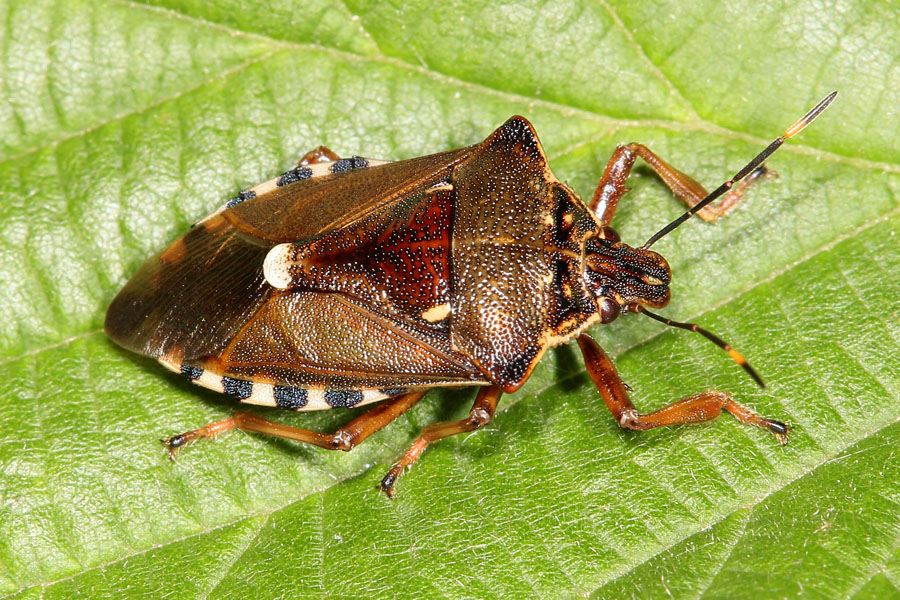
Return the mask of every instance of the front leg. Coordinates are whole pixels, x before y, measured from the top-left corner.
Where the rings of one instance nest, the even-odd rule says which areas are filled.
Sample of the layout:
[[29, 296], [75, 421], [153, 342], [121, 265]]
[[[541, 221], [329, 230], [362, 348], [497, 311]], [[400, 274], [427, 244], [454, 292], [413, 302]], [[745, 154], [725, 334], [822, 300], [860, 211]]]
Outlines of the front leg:
[[773, 433], [781, 444], [786, 443], [789, 427], [780, 421], [761, 417], [745, 407], [733, 401], [730, 394], [718, 391], [707, 391], [676, 401], [650, 414], [640, 414], [630, 400], [623, 382], [620, 378], [611, 360], [598, 344], [586, 333], [576, 338], [583, 355], [588, 372], [609, 409], [621, 427], [641, 431], [663, 426], [700, 423], [715, 419], [724, 410], [743, 423], [763, 428]]
[[[688, 175], [674, 168], [645, 146], [641, 144], [634, 143], [617, 147], [609, 161], [599, 182], [590, 205], [591, 210], [597, 215], [602, 225], [609, 227], [620, 199], [628, 190], [624, 185], [639, 155], [657, 174], [676, 196], [691, 209], [708, 195], [705, 188]], [[762, 164], [730, 191], [718, 205], [711, 204], [703, 208], [696, 214], [703, 219], [711, 222], [726, 214], [737, 205], [747, 187], [760, 177], [772, 173]]]

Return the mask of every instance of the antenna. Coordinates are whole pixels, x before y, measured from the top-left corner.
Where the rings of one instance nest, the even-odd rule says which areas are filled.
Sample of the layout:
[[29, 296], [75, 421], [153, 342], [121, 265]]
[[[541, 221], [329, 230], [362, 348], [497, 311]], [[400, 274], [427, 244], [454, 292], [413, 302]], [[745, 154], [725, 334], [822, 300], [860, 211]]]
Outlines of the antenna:
[[788, 139], [799, 133], [827, 108], [837, 95], [838, 91], [833, 91], [821, 101], [803, 117], [786, 130], [782, 135], [776, 139], [729, 180], [710, 193], [701, 201], [655, 234], [643, 245], [641, 249], [647, 249], [657, 241], [675, 229], [700, 210], [730, 190], [734, 184], [741, 180], [752, 172], [772, 154]]
[[642, 306], [637, 306], [638, 311], [650, 317], [667, 325], [692, 331], [700, 334], [728, 353], [730, 357], [746, 371], [756, 382], [760, 387], [765, 388], [765, 384], [761, 378], [745, 358], [738, 352], [716, 335], [692, 323], [687, 323], [677, 322], [663, 317], [649, 311]]

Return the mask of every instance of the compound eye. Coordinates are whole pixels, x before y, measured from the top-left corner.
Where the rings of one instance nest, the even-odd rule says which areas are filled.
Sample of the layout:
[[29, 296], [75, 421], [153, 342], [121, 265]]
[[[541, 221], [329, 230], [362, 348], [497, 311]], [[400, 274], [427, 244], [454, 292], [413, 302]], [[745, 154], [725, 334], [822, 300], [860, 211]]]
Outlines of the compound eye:
[[601, 323], [607, 324], [615, 320], [619, 316], [620, 310], [620, 306], [614, 299], [607, 297], [600, 297], [599, 302], [600, 313], [601, 319]]
[[612, 228], [607, 226], [602, 226], [600, 232], [600, 238], [606, 240], [616, 243], [620, 242], [620, 237], [618, 233]]

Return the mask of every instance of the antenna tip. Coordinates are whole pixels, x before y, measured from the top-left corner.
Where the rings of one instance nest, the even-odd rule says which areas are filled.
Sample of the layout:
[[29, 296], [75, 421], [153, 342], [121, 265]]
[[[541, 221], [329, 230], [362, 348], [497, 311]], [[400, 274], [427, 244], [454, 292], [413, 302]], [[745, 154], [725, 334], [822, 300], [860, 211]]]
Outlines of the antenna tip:
[[783, 135], [785, 139], [792, 137], [800, 132], [825, 110], [833, 101], [838, 96], [838, 91], [834, 90], [819, 102], [819, 103], [798, 121], [785, 131]]

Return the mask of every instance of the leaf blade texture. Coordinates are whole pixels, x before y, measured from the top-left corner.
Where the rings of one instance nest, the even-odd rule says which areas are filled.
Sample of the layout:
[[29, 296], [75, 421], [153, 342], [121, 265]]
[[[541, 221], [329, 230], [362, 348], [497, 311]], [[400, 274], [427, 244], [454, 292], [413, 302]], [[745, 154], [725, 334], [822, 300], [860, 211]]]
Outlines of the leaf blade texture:
[[[159, 0], [155, 2], [17, 1], [4, 3], [0, 71], [0, 469], [0, 595], [19, 598], [120, 597], [652, 597], [884, 597], [900, 588], [900, 487], [895, 456], [900, 415], [900, 284], [900, 171], [896, 9], [887, 4], [856, 3], [834, 9], [793, 2], [747, 10], [743, 3], [424, 3]], [[763, 414], [785, 419], [795, 427], [788, 447], [731, 420], [637, 434], [620, 430], [605, 411], [573, 346], [555, 349], [518, 394], [505, 396], [497, 419], [484, 431], [436, 443], [401, 481], [394, 502], [374, 490], [385, 469], [427, 423], [464, 415], [474, 392], [441, 390], [351, 453], [332, 453], [237, 433], [189, 449], [173, 465], [155, 440], [230, 414], [236, 403], [183, 382], [154, 363], [116, 348], [100, 331], [106, 304], [143, 260], [242, 188], [278, 174], [319, 143], [345, 154], [397, 160], [478, 142], [513, 113], [532, 119], [558, 176], [587, 198], [616, 144], [638, 140], [712, 189], [833, 88], [842, 93], [832, 108], [769, 161], [779, 177], [754, 185], [740, 209], [714, 225], [691, 221], [655, 246], [673, 266], [673, 299], [665, 315], [702, 323], [742, 350], [769, 383], [761, 391], [705, 340], [634, 316], [594, 330], [645, 411], [703, 389], [726, 389]], [[651, 172], [638, 168], [615, 221], [624, 241], [639, 244], [682, 210]], [[264, 415], [298, 426], [328, 431], [359, 413], [340, 411], [303, 415], [267, 411]]]

